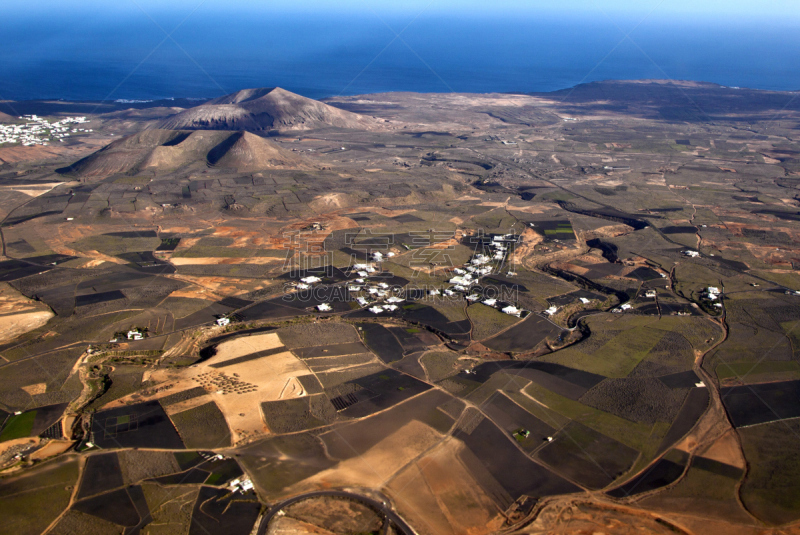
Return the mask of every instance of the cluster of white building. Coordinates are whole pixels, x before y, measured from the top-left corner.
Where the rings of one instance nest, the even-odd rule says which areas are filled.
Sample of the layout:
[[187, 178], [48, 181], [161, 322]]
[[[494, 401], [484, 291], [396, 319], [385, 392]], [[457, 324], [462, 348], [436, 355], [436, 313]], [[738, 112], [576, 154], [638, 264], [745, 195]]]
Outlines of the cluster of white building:
[[228, 486], [230, 491], [234, 494], [238, 492], [245, 493], [253, 489], [254, 487], [253, 483], [247, 476], [235, 479], [230, 482]]
[[718, 301], [721, 296], [721, 292], [719, 288], [710, 286], [703, 291], [703, 296], [710, 301], [714, 301], [715, 302], [713, 306], [717, 308], [721, 308], [724, 306]]
[[92, 132], [93, 129], [77, 128], [76, 125], [88, 122], [87, 117], [67, 117], [57, 121], [51, 122], [36, 115], [26, 115], [18, 118], [27, 122], [19, 124], [0, 124], [0, 144], [9, 143], [20, 143], [24, 146], [42, 145], [47, 146], [48, 142], [57, 140], [61, 142], [72, 134], [82, 132]]
[[[498, 262], [502, 265], [506, 258], [509, 248], [509, 244], [517, 242], [518, 237], [513, 234], [493, 236], [491, 243], [487, 244], [488, 254], [476, 254], [468, 263], [454, 269], [455, 276], [448, 281], [453, 286], [444, 290], [444, 295], [451, 297], [461, 293], [468, 293], [472, 285], [477, 284], [482, 277], [491, 274], [495, 271], [492, 264]], [[492, 297], [481, 301], [482, 297], [477, 294], [470, 294], [464, 298], [472, 303], [480, 301], [484, 305], [499, 309], [504, 313], [520, 317], [525, 311], [509, 304], [505, 306]], [[438, 290], [431, 290], [430, 295], [440, 295]], [[515, 276], [513, 272], [509, 271], [508, 276]]]
[[[404, 299], [394, 296], [388, 283], [368, 281], [366, 278], [378, 271], [372, 264], [355, 264], [351, 270], [359, 276], [348, 284], [348, 291], [352, 294], [357, 294], [356, 301], [362, 308], [366, 308], [374, 314], [396, 311]], [[382, 261], [384, 256], [389, 257], [394, 256], [394, 253], [386, 253], [386, 255], [378, 252], [373, 253], [373, 259], [377, 262]]]

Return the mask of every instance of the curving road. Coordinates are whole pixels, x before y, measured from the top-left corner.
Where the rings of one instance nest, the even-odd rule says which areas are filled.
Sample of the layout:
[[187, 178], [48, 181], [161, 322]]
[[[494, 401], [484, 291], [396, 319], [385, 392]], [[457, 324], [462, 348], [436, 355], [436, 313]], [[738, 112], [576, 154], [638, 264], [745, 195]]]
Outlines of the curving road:
[[316, 497], [336, 497], [345, 498], [360, 502], [380, 512], [384, 517], [384, 526], [381, 533], [388, 533], [390, 523], [394, 524], [401, 535], [416, 535], [416, 533], [397, 513], [390, 508], [387, 502], [382, 502], [356, 493], [340, 490], [325, 490], [323, 491], [316, 491], [296, 496], [275, 504], [270, 509], [263, 517], [258, 528], [257, 535], [266, 535], [268, 527], [273, 518], [283, 509], [297, 502]]

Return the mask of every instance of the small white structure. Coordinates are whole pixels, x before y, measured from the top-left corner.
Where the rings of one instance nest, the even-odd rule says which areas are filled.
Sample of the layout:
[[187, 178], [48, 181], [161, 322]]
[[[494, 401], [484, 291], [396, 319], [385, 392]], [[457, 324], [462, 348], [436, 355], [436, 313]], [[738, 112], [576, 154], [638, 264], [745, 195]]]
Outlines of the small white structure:
[[244, 493], [254, 488], [252, 481], [248, 477], [244, 477], [240, 479], [239, 478], [235, 479], [229, 483], [229, 488], [232, 493], [240, 492]]
[[356, 300], [359, 304], [362, 307], [366, 307], [369, 303], [369, 301], [364, 297], [358, 297]]
[[487, 306], [493, 307], [497, 304], [497, 300], [493, 298], [491, 298], [484, 300], [482, 303]]
[[700, 256], [700, 253], [696, 251], [690, 250], [688, 250], [683, 252], [683, 254], [687, 256], [692, 258], [696, 258]]
[[579, 299], [582, 304], [588, 304], [592, 301], [591, 300], [583, 297], [579, 298]]
[[219, 326], [226, 326], [230, 324], [230, 319], [226, 317], [223, 317], [216, 320], [216, 324]]
[[130, 330], [127, 334], [127, 338], [130, 340], [141, 340], [144, 338], [142, 334], [137, 330]]
[[387, 299], [388, 304], [389, 303], [400, 303], [404, 301], [404, 300], [400, 298], [395, 296], [392, 296]]
[[374, 314], [379, 314], [383, 312], [384, 311], [382, 307], [378, 306], [376, 306], [369, 308], [370, 309], [368, 310]]
[[520, 316], [522, 311], [513, 306], [510, 305], [502, 309], [502, 312], [506, 314], [515, 316], [519, 317]]
[[398, 306], [396, 305], [383, 305], [382, 308], [387, 311], [394, 311], [398, 309]]
[[449, 283], [454, 284], [461, 284], [465, 282], [465, 278], [461, 276], [457, 276], [452, 278], [449, 280]]
[[718, 295], [721, 293], [718, 287], [708, 287], [707, 289], [707, 293], [710, 295]]
[[508, 273], [507, 271], [507, 276], [512, 277], [517, 275], [517, 273], [515, 272], [509, 271]]
[[357, 292], [361, 291], [361, 286], [352, 285], [348, 287], [348, 290], [351, 292]]
[[317, 306], [318, 311], [324, 312], [328, 312], [332, 310], [329, 304], [327, 303], [322, 303]]
[[432, 289], [434, 290], [430, 290], [429, 293], [430, 296], [436, 296], [440, 295], [440, 291], [437, 289]]
[[474, 302], [480, 300], [481, 297], [478, 295], [474, 295], [474, 294], [466, 297], [467, 300], [471, 302]]
[[454, 272], [458, 275], [463, 275], [467, 272], [464, 269], [456, 268], [455, 267]]
[[651, 289], [652, 290], [647, 290], [645, 293], [645, 297], [650, 298], [655, 298], [657, 294], [657, 292], [656, 291]]
[[622, 304], [619, 308], [624, 311], [632, 309], [632, 305], [628, 304], [630, 303], [624, 303], [626, 304]]
[[556, 306], [552, 306], [550, 307], [544, 311], [544, 314], [550, 316], [554, 315], [557, 311], [558, 310]]
[[312, 284], [316, 283], [321, 282], [322, 279], [318, 277], [314, 276], [307, 276], [309, 277], [300, 278], [301, 282], [308, 284]]
[[296, 288], [300, 290], [305, 290], [310, 288], [310, 285], [305, 283], [298, 283], [297, 285], [296, 283]]

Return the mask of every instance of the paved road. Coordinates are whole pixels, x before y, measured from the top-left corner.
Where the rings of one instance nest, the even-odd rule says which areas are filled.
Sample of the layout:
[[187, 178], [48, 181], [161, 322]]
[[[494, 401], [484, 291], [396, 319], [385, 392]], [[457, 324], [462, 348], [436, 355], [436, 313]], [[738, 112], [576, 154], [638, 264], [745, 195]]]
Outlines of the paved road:
[[[351, 499], [367, 505], [383, 514], [386, 520], [391, 521], [402, 535], [415, 535], [416, 533], [401, 517], [388, 506], [386, 502], [382, 502], [362, 495], [340, 490], [327, 490], [311, 492], [293, 497], [272, 506], [262, 519], [256, 535], [266, 535], [269, 524], [276, 514], [292, 504], [309, 498], [325, 496], [330, 497], [338, 497]], [[382, 532], [388, 533], [389, 522], [385, 522]]]

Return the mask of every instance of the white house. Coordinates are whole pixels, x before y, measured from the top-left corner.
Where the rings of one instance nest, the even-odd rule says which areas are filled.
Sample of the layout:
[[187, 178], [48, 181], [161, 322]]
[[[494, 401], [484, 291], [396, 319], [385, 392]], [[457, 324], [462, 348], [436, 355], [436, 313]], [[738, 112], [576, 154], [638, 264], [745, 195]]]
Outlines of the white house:
[[522, 311], [513, 306], [510, 305], [502, 309], [502, 312], [506, 314], [515, 316], [519, 317], [520, 316]]
[[134, 330], [130, 330], [127, 334], [127, 339], [132, 340], [141, 340], [144, 338], [142, 334], [138, 331]]
[[332, 310], [329, 304], [327, 303], [322, 303], [317, 306], [318, 311], [324, 312], [328, 312]]
[[552, 306], [550, 307], [544, 311], [545, 314], [551, 316], [555, 314], [557, 312], [558, 308], [556, 306]]
[[230, 324], [230, 319], [226, 317], [223, 317], [216, 320], [216, 324], [219, 326], [226, 326]]
[[493, 298], [489, 298], [485, 300], [482, 303], [487, 306], [493, 307], [496, 305], [497, 301], [497, 300]]
[[316, 283], [321, 282], [322, 279], [318, 277], [314, 276], [307, 276], [309, 277], [300, 278], [301, 282], [308, 284], [312, 284]]

